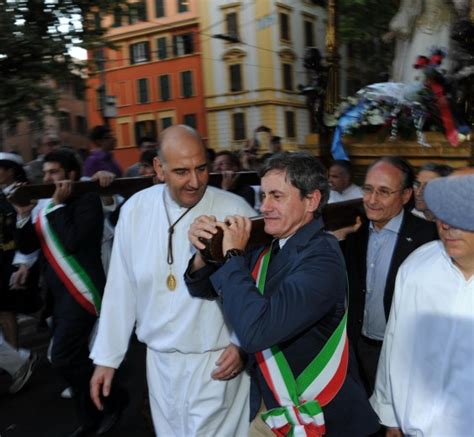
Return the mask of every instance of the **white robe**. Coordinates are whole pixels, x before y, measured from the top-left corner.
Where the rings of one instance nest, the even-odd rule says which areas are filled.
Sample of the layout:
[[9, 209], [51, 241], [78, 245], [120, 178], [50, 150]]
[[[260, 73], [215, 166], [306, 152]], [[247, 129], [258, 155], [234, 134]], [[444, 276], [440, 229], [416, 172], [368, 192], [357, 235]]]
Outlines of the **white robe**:
[[440, 241], [434, 241], [423, 246], [411, 254], [399, 269], [393, 302], [378, 368], [375, 391], [370, 400], [383, 425], [401, 428], [405, 435], [416, 436], [473, 436], [474, 396], [474, 277], [466, 280], [459, 269], [453, 264]]
[[[176, 291], [167, 290], [166, 279], [170, 269], [167, 263], [168, 224], [163, 203], [163, 191], [166, 185], [157, 185], [136, 194], [123, 205], [116, 230], [110, 266], [103, 300], [98, 332], [91, 354], [95, 364], [117, 368], [125, 355], [131, 333], [135, 324], [137, 337], [147, 345], [147, 368], [151, 407], [157, 435], [162, 436], [223, 436], [246, 435], [249, 421], [248, 395], [250, 381], [245, 373], [227, 382], [212, 380], [210, 374], [215, 368], [215, 362], [229, 342], [229, 330], [224, 321], [219, 302], [190, 297], [183, 276], [194, 250], [188, 239], [187, 233], [192, 222], [199, 215], [215, 215], [219, 221], [232, 214], [251, 216], [256, 213], [241, 197], [209, 186], [203, 198], [175, 227], [173, 238], [174, 261], [172, 271], [177, 281]], [[166, 188], [167, 209], [172, 223], [186, 210], [171, 200]]]
[[328, 203], [334, 203], [346, 201], [350, 200], [359, 199], [363, 197], [363, 193], [360, 187], [355, 184], [352, 184], [341, 193], [331, 189], [329, 198]]

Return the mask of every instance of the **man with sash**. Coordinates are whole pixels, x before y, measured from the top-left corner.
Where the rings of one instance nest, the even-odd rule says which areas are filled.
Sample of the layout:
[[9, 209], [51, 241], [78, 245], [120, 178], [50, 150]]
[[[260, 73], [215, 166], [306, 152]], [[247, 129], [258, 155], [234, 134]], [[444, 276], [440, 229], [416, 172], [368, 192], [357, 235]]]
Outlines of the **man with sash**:
[[97, 410], [90, 400], [88, 386], [94, 367], [88, 356], [90, 335], [99, 314], [105, 278], [101, 260], [101, 247], [103, 224], [103, 215], [100, 197], [94, 193], [75, 195], [71, 188], [71, 182], [79, 180], [81, 172], [80, 165], [73, 152], [61, 149], [45, 155], [43, 166], [43, 182], [57, 184], [52, 199], [42, 200], [34, 207], [17, 207], [18, 216], [17, 223], [20, 249], [25, 254], [31, 253], [40, 248], [45, 259], [43, 274], [45, 284], [53, 298], [53, 342], [51, 354], [51, 361], [53, 366], [73, 389], [80, 426], [72, 432], [71, 436], [87, 435], [91, 431], [102, 433], [106, 432], [118, 418], [119, 406], [117, 397], [109, 403], [109, 407], [104, 413]]
[[234, 213], [252, 216], [255, 212], [240, 196], [212, 187], [208, 187], [208, 166], [206, 150], [198, 133], [188, 126], [176, 125], [164, 130], [160, 135], [158, 153], [154, 165], [158, 177], [163, 183], [141, 191], [130, 198], [122, 208], [117, 226], [98, 332], [91, 355], [97, 366], [91, 381], [91, 394], [97, 406], [101, 409], [103, 398], [107, 398], [117, 368], [123, 359], [127, 350], [130, 336], [135, 326], [137, 338], [147, 345], [147, 379], [151, 411], [156, 434], [161, 437], [221, 437], [246, 436], [249, 425], [248, 415], [250, 381], [245, 373], [237, 374], [243, 368], [238, 348], [230, 342], [230, 333], [217, 302], [191, 298], [182, 278], [194, 249], [187, 238], [187, 231], [195, 218], [203, 214], [211, 214], [223, 220], [226, 215]]
[[251, 355], [249, 367], [254, 383], [251, 418], [261, 409], [251, 428], [251, 436], [275, 435], [284, 436], [366, 436], [378, 430], [377, 419], [367, 400], [346, 335], [347, 300], [347, 282], [343, 257], [336, 239], [325, 231], [320, 213], [328, 198], [329, 190], [325, 169], [315, 157], [307, 153], [281, 152], [266, 160], [261, 173], [262, 204], [261, 209], [265, 223], [265, 232], [275, 238], [270, 247], [264, 247], [247, 253], [243, 252], [250, 236], [251, 223], [247, 218], [235, 215], [218, 222], [211, 216], [200, 216], [190, 228], [189, 237], [197, 249], [204, 249], [199, 238], [210, 238], [219, 227], [224, 231], [223, 250], [226, 260], [220, 268], [206, 263], [198, 252], [191, 260], [186, 275], [186, 280], [192, 296], [208, 298], [219, 296], [222, 302], [225, 317], [235, 331], [243, 349]]

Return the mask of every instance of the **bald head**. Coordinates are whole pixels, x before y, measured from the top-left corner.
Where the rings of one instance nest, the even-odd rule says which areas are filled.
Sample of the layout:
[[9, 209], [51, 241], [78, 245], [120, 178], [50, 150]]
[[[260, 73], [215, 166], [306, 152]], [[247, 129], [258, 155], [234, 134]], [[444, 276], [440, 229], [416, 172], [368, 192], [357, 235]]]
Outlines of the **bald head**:
[[158, 156], [163, 164], [168, 160], [167, 156], [169, 155], [170, 151], [183, 148], [183, 144], [192, 145], [194, 150], [201, 149], [205, 155], [206, 151], [203, 143], [201, 137], [195, 129], [185, 125], [173, 125], [163, 131], [160, 135], [158, 141]]
[[205, 193], [208, 179], [207, 156], [205, 148], [200, 137], [195, 130], [187, 126], [177, 125], [164, 130], [159, 139], [158, 150], [158, 155], [154, 161], [154, 168], [160, 181], [167, 183], [170, 194], [174, 201], [183, 207], [189, 208], [198, 203]]

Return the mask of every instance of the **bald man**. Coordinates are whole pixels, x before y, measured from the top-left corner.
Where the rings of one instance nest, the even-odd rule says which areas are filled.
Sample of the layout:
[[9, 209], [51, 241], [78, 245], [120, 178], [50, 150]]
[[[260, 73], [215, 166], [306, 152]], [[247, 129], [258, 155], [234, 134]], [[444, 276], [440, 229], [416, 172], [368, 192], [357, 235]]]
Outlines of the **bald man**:
[[102, 308], [98, 333], [91, 355], [97, 367], [91, 381], [91, 395], [98, 408], [102, 408], [102, 396], [108, 395], [115, 371], [123, 359], [135, 323], [137, 338], [147, 345], [147, 377], [153, 421], [157, 436], [222, 436], [247, 435], [249, 423], [249, 379], [245, 373], [240, 373], [243, 367], [238, 348], [232, 344], [219, 304], [215, 301], [208, 301], [191, 297], [182, 277], [195, 250], [187, 239], [187, 231], [196, 217], [204, 214], [222, 220], [229, 214], [254, 215], [253, 209], [239, 196], [208, 186], [208, 166], [205, 149], [199, 135], [190, 127], [179, 125], [166, 129], [160, 137], [154, 167], [158, 177], [163, 183], [137, 193], [123, 206], [116, 230], [114, 246]]

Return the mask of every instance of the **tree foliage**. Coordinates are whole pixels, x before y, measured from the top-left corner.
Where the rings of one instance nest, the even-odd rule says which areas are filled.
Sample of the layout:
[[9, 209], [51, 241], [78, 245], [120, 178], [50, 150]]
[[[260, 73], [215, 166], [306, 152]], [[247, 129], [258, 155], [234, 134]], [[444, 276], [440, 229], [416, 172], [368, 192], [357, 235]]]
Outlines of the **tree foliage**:
[[96, 18], [103, 14], [111, 13], [125, 1], [121, 0], [76, 1], [70, 0], [0, 0], [0, 123], [14, 124], [22, 118], [27, 118], [38, 121], [45, 110], [54, 108], [59, 94], [50, 83], [71, 80], [83, 67], [74, 60], [68, 52], [71, 47], [78, 46], [89, 48], [101, 43], [105, 30]]
[[349, 84], [349, 94], [368, 84], [387, 80], [393, 57], [393, 45], [382, 42], [382, 37], [388, 30], [389, 22], [398, 10], [399, 1], [391, 0], [382, 1], [376, 0], [339, 0], [339, 33], [341, 42], [348, 45], [349, 66], [348, 76]]

